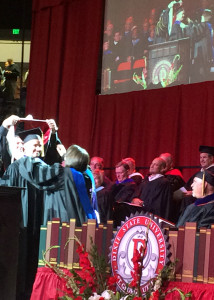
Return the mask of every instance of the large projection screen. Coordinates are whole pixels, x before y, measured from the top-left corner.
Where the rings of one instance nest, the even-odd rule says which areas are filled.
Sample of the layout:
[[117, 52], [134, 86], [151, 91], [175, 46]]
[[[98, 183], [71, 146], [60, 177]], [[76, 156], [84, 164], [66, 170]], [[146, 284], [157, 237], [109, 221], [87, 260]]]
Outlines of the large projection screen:
[[214, 80], [214, 1], [210, 0], [194, 0], [174, 1], [170, 2], [165, 0], [106, 0], [103, 40], [101, 93], [106, 94], [119, 93], [140, 90], [166, 87], [181, 84], [185, 84], [206, 81]]

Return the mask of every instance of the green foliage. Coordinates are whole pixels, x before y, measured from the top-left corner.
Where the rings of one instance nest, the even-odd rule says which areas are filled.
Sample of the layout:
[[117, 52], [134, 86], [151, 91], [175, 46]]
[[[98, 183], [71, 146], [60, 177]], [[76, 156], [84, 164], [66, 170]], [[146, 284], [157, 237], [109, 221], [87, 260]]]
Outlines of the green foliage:
[[104, 255], [99, 255], [97, 247], [93, 242], [92, 237], [91, 240], [91, 248], [89, 252], [90, 258], [91, 261], [95, 269], [96, 276], [98, 285], [97, 293], [99, 294], [106, 290], [107, 286], [107, 280], [109, 276], [110, 266], [106, 261]]

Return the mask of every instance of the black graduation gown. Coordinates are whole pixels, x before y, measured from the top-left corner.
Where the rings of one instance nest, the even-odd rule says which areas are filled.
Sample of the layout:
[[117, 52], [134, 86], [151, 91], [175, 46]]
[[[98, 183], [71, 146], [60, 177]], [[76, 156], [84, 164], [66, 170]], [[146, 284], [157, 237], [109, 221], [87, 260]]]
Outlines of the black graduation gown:
[[111, 191], [113, 197], [115, 202], [126, 202], [130, 203], [131, 202], [133, 197], [132, 197], [135, 192], [137, 187], [134, 181], [132, 180], [128, 181], [127, 181], [120, 183], [116, 184], [116, 183], [112, 186]]
[[63, 163], [61, 162], [65, 159], [64, 158], [60, 156], [57, 150], [56, 146], [61, 143], [60, 139], [58, 137], [57, 131], [56, 133], [52, 133], [49, 140], [45, 146], [44, 147], [45, 156], [43, 159], [45, 163], [51, 165], [58, 162], [59, 163]]
[[136, 211], [136, 206], [131, 205], [131, 202], [136, 191], [137, 187], [136, 183], [131, 179], [130, 178], [128, 182], [126, 181], [122, 183], [117, 184], [113, 184], [111, 192], [114, 200], [113, 215], [114, 227], [120, 226], [122, 220], [123, 222], [127, 216], [128, 217], [129, 217], [131, 213], [135, 213]]
[[70, 168], [66, 167], [62, 167], [59, 163], [50, 166], [44, 163], [39, 159], [34, 159], [27, 157], [20, 159], [19, 165], [19, 171], [22, 177], [36, 187], [44, 191], [44, 219], [43, 223], [46, 224], [47, 221], [57, 217], [61, 219], [61, 222], [69, 222], [70, 218], [75, 218], [77, 226], [81, 226], [81, 224], [87, 220], [85, 213], [79, 199], [76, 187], [74, 183], [72, 174]]
[[25, 177], [20, 176], [19, 167], [20, 163], [19, 159], [9, 166], [0, 181], [0, 185], [14, 186], [23, 188], [21, 192], [22, 210], [23, 217], [20, 226], [19, 255], [19, 260], [17, 282], [17, 299], [27, 299], [31, 293], [32, 287], [36, 273], [38, 264], [38, 255], [40, 232], [40, 228], [43, 212], [42, 206], [43, 196], [42, 192], [37, 189], [24, 178]]
[[151, 213], [161, 217], [168, 220], [173, 221], [172, 210], [172, 190], [170, 182], [164, 177], [160, 177], [156, 179], [151, 181], [145, 179], [140, 186], [141, 192], [139, 198], [144, 201], [144, 205], [143, 208], [147, 211]]
[[169, 14], [169, 8], [168, 8], [162, 12], [158, 21], [155, 29], [155, 33], [154, 44], [161, 43], [168, 41], [168, 36], [169, 36], [168, 32]]
[[[200, 206], [194, 205], [196, 204], [191, 204], [186, 208], [184, 212], [180, 217], [176, 226], [178, 227], [180, 226], [184, 226], [186, 222], [196, 222], [198, 228], [203, 227], [211, 228], [211, 224], [214, 224], [214, 202], [211, 202]], [[214, 193], [212, 197], [213, 199], [212, 201], [214, 201], [214, 197]], [[203, 198], [206, 199], [206, 198], [207, 197]]]
[[[199, 170], [191, 176], [187, 182], [186, 181], [185, 187], [187, 190], [191, 190], [191, 186], [196, 175], [199, 171]], [[207, 168], [207, 170], [213, 173], [214, 173], [214, 166], [211, 166]]]
[[107, 220], [112, 220], [113, 204], [113, 198], [111, 192], [106, 188], [104, 188], [95, 192], [97, 192], [97, 199], [98, 207], [100, 218], [100, 222], [104, 224], [108, 223], [107, 222]]
[[76, 189], [70, 169], [62, 167], [61, 165], [57, 163], [52, 166], [49, 166], [39, 159], [35, 159], [28, 157], [23, 157], [9, 166], [0, 182], [1, 185], [15, 186], [22, 187], [22, 201], [23, 223], [24, 227], [21, 231], [20, 244], [20, 264], [19, 268], [21, 273], [19, 274], [18, 279], [19, 289], [20, 299], [26, 299], [21, 293], [25, 293], [28, 297], [30, 294], [36, 273], [38, 262], [38, 256], [40, 229], [40, 225], [45, 222], [43, 220], [43, 208], [44, 210], [44, 217], [46, 221], [56, 217], [61, 218], [61, 222], [67, 221], [68, 222], [70, 218], [75, 218], [77, 226], [81, 226], [81, 224], [87, 220], [85, 213], [78, 198]]
[[185, 180], [184, 182], [183, 178], [178, 175], [169, 175], [171, 174], [167, 175], [169, 174], [165, 175], [165, 176], [169, 181], [171, 185], [173, 193], [174, 192], [176, 191], [185, 185]]
[[[8, 129], [2, 126], [0, 126], [0, 176], [1, 178], [4, 173], [4, 172], [8, 167], [11, 163], [11, 156], [8, 150], [9, 147], [8, 144], [6, 137], [8, 133]], [[59, 154], [56, 148], [56, 144], [61, 144], [60, 138], [59, 140], [57, 133], [53, 133], [55, 134], [51, 134], [50, 140], [48, 142], [45, 146], [44, 153], [45, 151], [45, 155], [43, 159], [47, 164], [51, 165], [57, 162], [62, 163], [63, 159]], [[21, 122], [19, 126], [21, 126]]]

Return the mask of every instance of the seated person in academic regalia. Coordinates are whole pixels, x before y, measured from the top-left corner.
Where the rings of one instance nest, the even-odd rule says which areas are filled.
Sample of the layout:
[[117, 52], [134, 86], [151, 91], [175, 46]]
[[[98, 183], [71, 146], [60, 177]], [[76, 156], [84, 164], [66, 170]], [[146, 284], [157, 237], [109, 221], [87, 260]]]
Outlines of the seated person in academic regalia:
[[161, 155], [160, 153], [160, 158], [164, 159], [164, 160], [166, 163], [166, 167], [164, 171], [164, 174], [166, 178], [170, 181], [172, 188], [173, 192], [176, 191], [185, 185], [185, 182], [182, 174], [180, 170], [174, 168], [174, 164], [172, 156], [170, 153], [162, 153]]
[[[91, 158], [90, 163], [90, 167], [92, 171], [92, 172], [96, 169], [98, 169], [103, 170], [104, 168], [104, 159], [101, 157], [99, 157], [95, 156]], [[105, 174], [104, 172], [104, 176], [102, 186], [106, 187], [107, 188], [111, 188], [111, 187], [113, 183]]]
[[163, 153], [159, 156], [166, 161], [166, 167], [164, 173], [165, 177], [169, 180], [173, 193], [173, 204], [174, 212], [173, 217], [174, 215], [173, 222], [177, 222], [179, 216], [183, 208], [183, 200], [184, 196], [183, 193], [185, 182], [182, 174], [180, 170], [174, 168], [174, 164], [172, 155], [169, 153]]
[[186, 222], [197, 222], [197, 228], [204, 227], [210, 228], [213, 223], [214, 225], [214, 174], [206, 169], [195, 174], [195, 176], [192, 185], [192, 193], [196, 200], [195, 202], [186, 207], [185, 211], [180, 217], [177, 224], [177, 227], [184, 226]]
[[129, 165], [129, 169], [128, 174], [129, 172], [129, 178], [133, 179], [136, 184], [140, 184], [144, 178], [144, 177], [141, 173], [137, 172], [136, 171], [136, 164], [134, 159], [130, 157], [126, 158], [124, 158], [123, 161]]
[[[200, 159], [200, 164], [201, 168], [200, 171], [204, 171], [206, 169], [214, 173], [214, 147], [201, 145], [200, 147], [199, 145]], [[193, 180], [194, 178], [197, 173], [197, 172], [193, 174], [187, 182], [185, 186], [185, 188], [189, 191], [188, 195], [192, 195], [191, 184], [192, 186]]]
[[[214, 173], [214, 147], [201, 145], [200, 147], [199, 145], [200, 159], [200, 164], [201, 168], [200, 171], [202, 171], [206, 169]], [[186, 181], [185, 187], [187, 191], [184, 193], [184, 197], [183, 199], [181, 212], [183, 212], [186, 207], [190, 204], [191, 204], [195, 201], [195, 197], [192, 196], [192, 191], [191, 187], [194, 178], [197, 173], [197, 172], [193, 174], [187, 182]]]
[[130, 216], [130, 213], [134, 211], [133, 210], [132, 201], [133, 196], [136, 191], [137, 186], [134, 181], [133, 179], [129, 178], [129, 165], [123, 161], [122, 161], [117, 164], [115, 168], [115, 172], [117, 179], [115, 183], [112, 187], [111, 191], [114, 201], [113, 213], [114, 227], [116, 227], [120, 225], [122, 220], [123, 221], [124, 221], [126, 216]]
[[129, 165], [123, 161], [122, 161], [118, 163], [115, 168], [115, 172], [117, 179], [115, 183], [112, 187], [111, 191], [115, 202], [126, 202], [131, 203], [133, 193], [134, 193], [136, 189], [136, 185], [133, 179], [129, 178]]
[[102, 185], [103, 181], [104, 173], [104, 171], [99, 169], [95, 169], [93, 172], [93, 174], [95, 182], [97, 198], [98, 209], [100, 217], [100, 222], [104, 224], [108, 223], [107, 222], [107, 220], [112, 220], [113, 204], [113, 200], [112, 195], [109, 189], [108, 189]]
[[183, 193], [185, 182], [180, 170], [174, 168], [174, 164], [172, 156], [170, 153], [163, 153], [159, 156], [166, 162], [166, 167], [164, 171], [165, 176], [169, 181], [171, 185], [173, 193], [173, 198], [172, 196], [173, 204], [173, 212], [174, 210], [173, 217], [173, 221], [176, 223], [182, 211], [183, 207], [183, 200], [184, 196]]
[[137, 192], [134, 196], [132, 202], [135, 203], [139, 203], [140, 199], [144, 210], [154, 214], [170, 221], [173, 221], [172, 208], [173, 203], [172, 202], [172, 190], [171, 185], [168, 179], [164, 175], [164, 171], [166, 167], [165, 161], [162, 158], [158, 157], [152, 161], [149, 171], [149, 176], [147, 176], [139, 186], [139, 190]]

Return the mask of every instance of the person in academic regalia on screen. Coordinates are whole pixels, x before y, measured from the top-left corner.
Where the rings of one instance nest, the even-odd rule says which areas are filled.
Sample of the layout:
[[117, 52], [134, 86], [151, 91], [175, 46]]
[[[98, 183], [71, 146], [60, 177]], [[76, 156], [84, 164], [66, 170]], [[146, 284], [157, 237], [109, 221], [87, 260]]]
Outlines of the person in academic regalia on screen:
[[155, 28], [155, 32], [154, 43], [155, 44], [166, 42], [169, 40], [169, 37], [171, 33], [173, 22], [174, 10], [179, 7], [182, 3], [182, 1], [171, 1], [168, 5], [168, 7], [164, 10], [162, 12]]
[[192, 185], [192, 189], [193, 195], [196, 199], [194, 203], [187, 206], [184, 212], [180, 217], [177, 224], [177, 227], [184, 226], [186, 222], [196, 222], [198, 228], [203, 227], [211, 228], [211, 224], [214, 224], [214, 174], [206, 169], [201, 172], [201, 171], [196, 174], [193, 181]]

